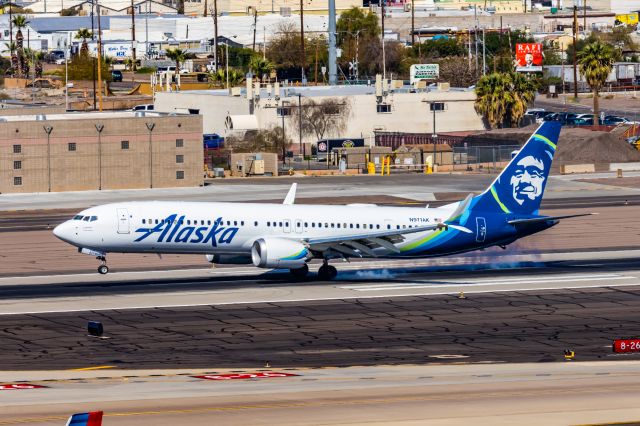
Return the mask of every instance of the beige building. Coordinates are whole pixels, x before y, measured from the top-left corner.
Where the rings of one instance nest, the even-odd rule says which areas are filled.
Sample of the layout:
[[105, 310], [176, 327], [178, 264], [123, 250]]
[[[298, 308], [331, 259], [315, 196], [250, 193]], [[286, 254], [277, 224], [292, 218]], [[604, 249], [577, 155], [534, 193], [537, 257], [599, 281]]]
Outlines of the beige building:
[[203, 168], [202, 121], [199, 115], [181, 115], [169, 116], [156, 113], [136, 114], [132, 112], [113, 113], [73, 113], [67, 114], [3, 116], [0, 120], [0, 193], [77, 191], [83, 190], [162, 187], [178, 187], [197, 186], [203, 184]]
[[[475, 94], [472, 89], [413, 89], [408, 87], [390, 88], [377, 92], [376, 85], [344, 86], [284, 87], [266, 85], [257, 90], [248, 83], [245, 89], [234, 89], [232, 94], [225, 90], [188, 91], [176, 92], [156, 92], [155, 111], [171, 112], [197, 111], [203, 117], [203, 132], [231, 136], [243, 132], [284, 126], [287, 137], [295, 142], [294, 151], [300, 141], [298, 126], [300, 107], [304, 109], [309, 102], [320, 103], [326, 100], [333, 100], [340, 105], [345, 105], [348, 112], [343, 119], [343, 126], [327, 125], [324, 135], [308, 134], [303, 136], [302, 143], [313, 144], [319, 139], [343, 137], [360, 137], [372, 145], [375, 131], [386, 131], [427, 133], [433, 131], [435, 118], [437, 132], [449, 132], [467, 130], [484, 130], [482, 118], [474, 110]], [[435, 114], [431, 109], [431, 104], [435, 104]]]

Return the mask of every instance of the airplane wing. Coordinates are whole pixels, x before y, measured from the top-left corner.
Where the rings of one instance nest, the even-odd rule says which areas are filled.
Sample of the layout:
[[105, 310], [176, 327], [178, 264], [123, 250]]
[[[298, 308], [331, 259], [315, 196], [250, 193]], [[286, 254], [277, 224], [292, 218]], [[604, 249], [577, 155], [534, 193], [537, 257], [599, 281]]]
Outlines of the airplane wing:
[[395, 245], [402, 242], [406, 239], [406, 234], [410, 234], [440, 229], [444, 229], [453, 228], [470, 234], [472, 231], [462, 226], [442, 223], [432, 225], [418, 226], [412, 228], [389, 230], [374, 233], [364, 234], [341, 235], [333, 237], [313, 238], [303, 239], [311, 251], [322, 251], [333, 250], [347, 256], [356, 257], [360, 257], [364, 254], [375, 257], [376, 255], [373, 250], [379, 248], [384, 248], [393, 253], [400, 253], [400, 249]]
[[555, 221], [564, 219], [587, 216], [598, 214], [596, 213], [586, 213], [584, 214], [580, 214], [557, 216], [545, 216], [533, 218], [521, 219], [516, 219], [506, 222], [512, 225], [519, 225], [537, 223], [549, 221]]

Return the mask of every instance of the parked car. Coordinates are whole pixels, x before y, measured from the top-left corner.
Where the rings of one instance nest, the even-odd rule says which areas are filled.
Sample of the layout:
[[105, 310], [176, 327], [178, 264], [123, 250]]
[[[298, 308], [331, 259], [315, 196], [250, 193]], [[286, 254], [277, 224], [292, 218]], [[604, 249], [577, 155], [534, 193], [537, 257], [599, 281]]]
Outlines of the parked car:
[[602, 124], [607, 125], [614, 125], [631, 123], [631, 121], [624, 117], [622, 117], [611, 115], [605, 115], [604, 119]]
[[[50, 63], [54, 63], [58, 64], [64, 63], [65, 58], [65, 54], [64, 51], [60, 50], [54, 50], [50, 52], [49, 52], [45, 57], [46, 62]], [[57, 62], [60, 61], [61, 59], [61, 63]]]
[[578, 117], [574, 117], [567, 119], [565, 123], [563, 124], [577, 126], [582, 126], [593, 125], [594, 123], [593, 117], [592, 116], [590, 117], [584, 117], [580, 118]]
[[112, 70], [111, 73], [112, 81], [115, 82], [122, 82], [123, 80], [123, 75], [121, 71], [119, 70]]
[[137, 105], [132, 108], [131, 111], [154, 111], [154, 104], [140, 104], [142, 105]]

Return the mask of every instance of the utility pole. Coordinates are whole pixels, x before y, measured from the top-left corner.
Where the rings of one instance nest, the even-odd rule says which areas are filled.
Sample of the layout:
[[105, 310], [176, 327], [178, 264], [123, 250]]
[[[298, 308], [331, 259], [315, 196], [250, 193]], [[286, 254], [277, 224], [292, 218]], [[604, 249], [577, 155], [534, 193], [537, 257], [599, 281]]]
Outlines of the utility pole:
[[12, 19], [12, 5], [10, 1], [9, 3], [9, 21], [10, 39], [10, 44], [14, 43], [13, 42], [13, 38]]
[[329, 85], [337, 85], [337, 69], [336, 46], [336, 13], [335, 0], [329, 0], [329, 14], [328, 21], [329, 19], [328, 32], [328, 51], [329, 61], [328, 66], [329, 70]]
[[253, 41], [252, 50], [255, 51], [256, 41], [257, 22], [257, 8], [254, 8], [254, 12], [253, 37]]
[[575, 4], [573, 8], [574, 13], [573, 20], [573, 66], [574, 88], [574, 98], [577, 99], [578, 97], [578, 88], [577, 67], [577, 44], [576, 46], [577, 38], [577, 32], [578, 28], [577, 17], [577, 7]]
[[414, 8], [415, 4], [414, 0], [411, 0], [411, 39], [412, 47], [415, 43], [415, 12]]
[[218, 69], [218, 26], [217, 19], [218, 15], [217, 8], [217, 0], [213, 0], [213, 10], [214, 32], [214, 67], [216, 72]]
[[206, 0], [204, 0], [204, 6], [203, 17], [207, 17], [208, 15], [208, 1]]
[[137, 67], [136, 66], [136, 46], [135, 21], [135, 13], [134, 0], [131, 0], [131, 15], [132, 23], [131, 27], [132, 47], [132, 71], [135, 72]]
[[301, 82], [305, 79], [304, 72], [306, 62], [305, 48], [304, 27], [304, 0], [300, 0], [300, 18], [301, 50]]
[[483, 26], [482, 31], [482, 48], [483, 68], [482, 75], [484, 76], [486, 73], [486, 56], [485, 39], [486, 41], [485, 34], [485, 29]]
[[382, 63], [383, 75], [383, 79], [386, 80], [386, 65], [385, 42], [385, 6], [386, 0], [381, 0], [381, 28], [382, 32], [381, 36], [382, 48]]
[[587, 11], [586, 6], [587, 0], [583, 0], [583, 30], [586, 37], [587, 27]]
[[98, 31], [97, 59], [98, 65], [97, 72], [98, 70], [98, 89], [99, 111], [103, 112], [102, 111], [102, 91], [103, 93], [102, 86], [102, 78], [101, 74], [102, 62], [102, 50], [101, 29], [100, 10], [100, 6], [98, 0], [96, 0], [97, 5]]
[[[95, 111], [97, 108], [97, 104], [96, 95], [97, 97], [96, 88], [96, 60], [95, 56], [92, 56], [92, 72], [93, 94], [93, 110]], [[93, 0], [91, 2], [91, 34], [92, 42], [96, 41], [95, 40], [95, 28], [94, 24], [95, 8], [95, 4]]]

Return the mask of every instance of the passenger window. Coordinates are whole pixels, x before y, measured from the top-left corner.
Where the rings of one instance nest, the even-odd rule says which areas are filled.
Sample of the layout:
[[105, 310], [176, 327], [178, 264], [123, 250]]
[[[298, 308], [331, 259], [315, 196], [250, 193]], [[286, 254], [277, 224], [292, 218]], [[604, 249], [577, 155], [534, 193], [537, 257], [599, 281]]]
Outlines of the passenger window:
[[356, 228], [359, 229], [360, 229], [360, 224], [356, 224]]
[[229, 221], [227, 221], [227, 226], [230, 226], [231, 222]]
[[391, 229], [391, 225], [389, 223], [387, 226], [388, 231], [389, 230]]
[[190, 225], [190, 220], [187, 220], [187, 225]]
[[350, 224], [350, 228], [352, 229], [353, 228], [353, 224]]
[[312, 228], [315, 228], [315, 222], [312, 222], [311, 225]]
[[146, 219], [142, 219], [142, 224], [145, 224], [146, 223]]
[[279, 222], [279, 227], [283, 227], [283, 223], [281, 222]]
[[396, 229], [400, 229], [400, 225], [396, 225]]
[[267, 223], [267, 227], [270, 227], [271, 226], [269, 220]]
[[237, 226], [237, 221], [235, 221], [233, 222], [234, 226]]
[[241, 226], [244, 226], [244, 221], [242, 221], [240, 222]]
[[337, 225], [337, 228], [340, 228], [341, 227], [339, 222]]
[[155, 219], [155, 224], [158, 224], [159, 222], [159, 220], [157, 219]]
[[209, 225], [211, 225], [211, 220], [208, 220], [207, 223]]
[[258, 226], [258, 222], [256, 220], [254, 223], [255, 228], [256, 227]]
[[380, 229], [380, 225], [379, 224], [375, 226], [377, 227], [375, 228]]

